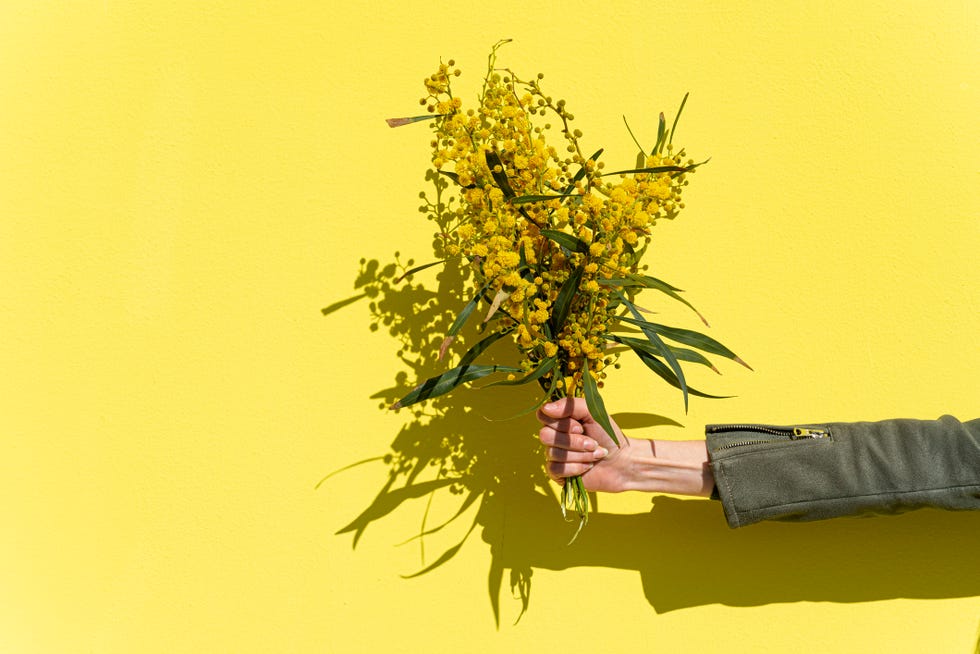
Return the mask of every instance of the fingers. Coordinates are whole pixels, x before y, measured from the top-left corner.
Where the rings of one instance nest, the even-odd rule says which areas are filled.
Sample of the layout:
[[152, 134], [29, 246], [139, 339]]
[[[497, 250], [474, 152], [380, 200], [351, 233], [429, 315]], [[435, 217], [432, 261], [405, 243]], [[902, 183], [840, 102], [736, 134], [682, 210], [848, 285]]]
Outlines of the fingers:
[[548, 426], [544, 426], [539, 431], [539, 438], [544, 445], [554, 448], [584, 452], [593, 452], [600, 448], [595, 440], [580, 433], [569, 433], [565, 431]]
[[587, 452], [568, 450], [555, 447], [550, 447], [546, 449], [546, 459], [548, 462], [565, 463], [592, 463], [605, 457], [609, 452], [601, 447], [593, 451], [585, 451]]
[[543, 422], [550, 420], [565, 418], [571, 418], [578, 421], [591, 418], [584, 398], [563, 398], [544, 405], [538, 412], [539, 419]]
[[539, 419], [542, 423], [543, 427], [549, 427], [556, 431], [571, 434], [581, 434], [585, 433], [585, 429], [581, 423], [569, 417], [555, 419], [545, 416], [539, 416]]
[[593, 468], [595, 464], [589, 463], [573, 463], [549, 462], [546, 466], [546, 471], [549, 477], [554, 481], [562, 483], [565, 478], [575, 476], [583, 475]]

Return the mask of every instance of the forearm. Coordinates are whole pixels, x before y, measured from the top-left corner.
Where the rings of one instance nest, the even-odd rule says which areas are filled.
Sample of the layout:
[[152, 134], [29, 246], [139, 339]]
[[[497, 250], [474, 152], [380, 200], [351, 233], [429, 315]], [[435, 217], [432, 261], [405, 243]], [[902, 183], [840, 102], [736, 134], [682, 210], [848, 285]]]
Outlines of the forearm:
[[713, 475], [709, 463], [707, 447], [705, 440], [675, 441], [649, 440], [632, 440], [629, 445], [618, 452], [616, 457], [624, 457], [619, 463], [621, 471], [620, 491], [630, 490], [708, 497], [711, 493], [714, 485]]

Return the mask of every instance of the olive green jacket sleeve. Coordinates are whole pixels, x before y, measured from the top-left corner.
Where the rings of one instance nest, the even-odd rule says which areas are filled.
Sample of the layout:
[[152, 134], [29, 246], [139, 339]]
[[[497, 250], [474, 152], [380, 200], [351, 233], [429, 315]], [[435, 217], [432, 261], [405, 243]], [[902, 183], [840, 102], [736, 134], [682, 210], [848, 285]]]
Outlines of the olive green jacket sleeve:
[[715, 497], [721, 500], [729, 526], [735, 528], [763, 520], [816, 520], [840, 516], [897, 513], [925, 507], [959, 510], [980, 508], [980, 419], [963, 423], [950, 415], [933, 421], [900, 419], [875, 422], [806, 424], [790, 426], [754, 425], [708, 425], [706, 435], [710, 464], [715, 478]]

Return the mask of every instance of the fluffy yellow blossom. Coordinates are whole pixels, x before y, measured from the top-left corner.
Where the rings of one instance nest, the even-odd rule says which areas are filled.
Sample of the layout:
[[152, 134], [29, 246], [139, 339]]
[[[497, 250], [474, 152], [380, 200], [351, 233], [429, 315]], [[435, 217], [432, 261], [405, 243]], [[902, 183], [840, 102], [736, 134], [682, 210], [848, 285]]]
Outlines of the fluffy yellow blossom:
[[[469, 109], [451, 91], [450, 78], [460, 73], [444, 63], [425, 82], [428, 110], [441, 115], [433, 121], [433, 168], [450, 171], [459, 191], [456, 199], [441, 198], [437, 217], [450, 221], [439, 237], [447, 256], [460, 256], [474, 273], [473, 283], [497, 303], [496, 317], [512, 334], [523, 355], [521, 370], [534, 370], [544, 358], [557, 357], [557, 368], [543, 377], [555, 393], [573, 395], [583, 392], [582, 375], [586, 367], [599, 382], [605, 375], [605, 335], [613, 323], [618, 289], [598, 283], [603, 279], [620, 278], [639, 271], [640, 238], [649, 240], [649, 228], [659, 218], [672, 218], [681, 207], [682, 173], [621, 174], [614, 182], [601, 174], [603, 162], [587, 159], [580, 146], [581, 132], [568, 124], [573, 118], [563, 101], [555, 101], [542, 91], [539, 79], [524, 81], [491, 65], [478, 106]], [[683, 166], [683, 150], [661, 149], [645, 158], [644, 167]], [[556, 304], [574, 271], [579, 271], [574, 294], [564, 293], [564, 323], [555, 328]], [[572, 241], [558, 241], [547, 235], [556, 232], [585, 243], [586, 251]], [[551, 200], [513, 201], [526, 196], [552, 196]]]

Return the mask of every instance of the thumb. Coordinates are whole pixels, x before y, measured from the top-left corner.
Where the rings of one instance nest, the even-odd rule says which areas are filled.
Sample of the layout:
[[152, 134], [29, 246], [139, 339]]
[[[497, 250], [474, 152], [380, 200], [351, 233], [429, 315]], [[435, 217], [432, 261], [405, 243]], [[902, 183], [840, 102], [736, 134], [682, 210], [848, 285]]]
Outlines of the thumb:
[[573, 398], [567, 397], [545, 404], [541, 409], [544, 414], [552, 418], [571, 418], [581, 422], [584, 420], [593, 421], [589, 412], [584, 398]]

